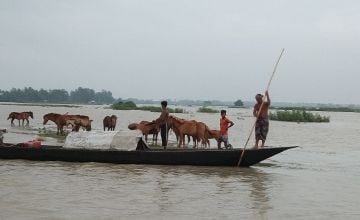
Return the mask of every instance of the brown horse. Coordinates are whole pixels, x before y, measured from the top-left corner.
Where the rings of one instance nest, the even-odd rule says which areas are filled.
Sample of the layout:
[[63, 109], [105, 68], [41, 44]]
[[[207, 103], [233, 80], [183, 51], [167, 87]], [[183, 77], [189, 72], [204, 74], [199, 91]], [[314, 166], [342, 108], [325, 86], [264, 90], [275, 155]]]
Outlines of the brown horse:
[[[214, 139], [218, 142], [220, 138], [221, 134], [220, 136], [220, 131], [218, 130], [207, 130], [205, 133], [205, 137], [207, 140], [210, 139]], [[210, 148], [210, 143], [209, 141], [205, 144], [208, 145]]]
[[86, 131], [90, 131], [91, 129], [91, 124], [92, 120], [90, 120], [88, 116], [82, 115], [70, 115], [66, 114], [62, 116], [64, 116], [66, 121], [66, 125], [67, 125], [71, 124], [73, 128], [72, 131], [79, 131], [80, 127], [84, 127], [82, 128], [86, 130]]
[[[168, 129], [172, 129], [173, 130], [176, 137], [177, 144], [179, 141], [179, 137], [180, 137], [178, 128], [172, 125], [172, 120], [168, 120], [167, 122], [168, 126]], [[185, 136], [187, 136], [188, 144], [190, 143], [190, 138], [192, 137], [194, 145], [195, 147], [197, 142], [197, 137], [188, 135]], [[184, 122], [187, 120], [183, 119], [178, 119], [182, 122]], [[193, 122], [196, 122], [194, 119]], [[175, 117], [174, 115], [173, 117]]]
[[182, 144], [184, 148], [185, 143], [184, 138], [185, 140], [185, 135], [187, 135], [193, 137], [194, 141], [194, 147], [196, 147], [196, 142], [198, 142], [207, 143], [208, 141], [206, 137], [205, 136], [206, 131], [210, 129], [204, 124], [205, 123], [195, 121], [195, 120], [190, 121], [182, 119], [180, 119], [174, 116], [169, 116], [169, 124], [171, 124], [172, 128], [179, 138], [178, 147], [182, 146], [180, 145]]
[[155, 140], [155, 145], [157, 145], [157, 139], [160, 128], [158, 124], [154, 122], [142, 121], [139, 123], [132, 123], [128, 125], [128, 128], [131, 130], [140, 130], [145, 137], [145, 141], [147, 142], [147, 138], [149, 134], [153, 134], [153, 144]]
[[103, 120], [103, 126], [104, 132], [106, 128], [111, 131], [114, 131], [116, 126], [117, 117], [114, 115], [110, 115], [112, 116], [106, 116]]
[[27, 112], [11, 112], [8, 117], [7, 120], [11, 119], [11, 126], [15, 126], [13, 121], [16, 119], [18, 120], [19, 124], [20, 127], [20, 120], [22, 120], [22, 126], [24, 126], [24, 122], [25, 120], [27, 121], [26, 126], [29, 126], [29, 117], [34, 118], [33, 116], [33, 112], [29, 111]]
[[43, 125], [45, 125], [49, 120], [54, 122], [57, 126], [57, 135], [62, 134], [63, 134], [63, 127], [67, 124], [66, 120], [66, 116], [64, 115], [59, 114], [55, 113], [48, 113], [43, 116], [44, 122], [43, 120]]

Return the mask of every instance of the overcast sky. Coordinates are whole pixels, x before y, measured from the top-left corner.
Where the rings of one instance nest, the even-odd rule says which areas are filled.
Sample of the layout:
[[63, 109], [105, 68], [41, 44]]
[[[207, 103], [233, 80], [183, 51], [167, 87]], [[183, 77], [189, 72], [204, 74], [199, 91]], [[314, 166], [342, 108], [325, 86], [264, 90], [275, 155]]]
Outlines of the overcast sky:
[[100, 0], [96, 1], [84, 0], [0, 0], [0, 89], [6, 90], [27, 87], [50, 89], [63, 88], [69, 91], [81, 86], [100, 91], [104, 89], [112, 91], [114, 97], [156, 99], [192, 99], [229, 101], [238, 99], [253, 100], [256, 93], [263, 93], [282, 48], [286, 49], [270, 88], [270, 95], [274, 101], [335, 103], [342, 104], [360, 104], [359, 88], [360, 78], [360, 0], [304, 0], [300, 1], [278, 0], [251, 1], [231, 0], [141, 0]]

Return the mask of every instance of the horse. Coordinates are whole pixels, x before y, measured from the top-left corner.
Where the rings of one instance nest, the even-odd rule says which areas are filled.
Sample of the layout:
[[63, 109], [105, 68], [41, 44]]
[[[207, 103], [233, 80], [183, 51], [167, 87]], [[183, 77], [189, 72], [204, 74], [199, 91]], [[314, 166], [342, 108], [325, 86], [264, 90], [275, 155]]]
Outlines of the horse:
[[114, 131], [115, 129], [117, 118], [115, 115], [110, 115], [112, 116], [106, 116], [103, 120], [103, 126], [104, 132], [106, 128], [111, 131], [111, 130]]
[[62, 136], [63, 132], [63, 128], [66, 124], [67, 126], [66, 116], [64, 115], [59, 114], [55, 113], [48, 113], [43, 116], [44, 122], [43, 120], [43, 125], [45, 125], [49, 120], [54, 122], [57, 126], [57, 135], [59, 135], [59, 132]]
[[128, 125], [128, 128], [131, 130], [140, 130], [145, 137], [145, 141], [147, 142], [147, 138], [149, 134], [153, 134], [153, 144], [155, 140], [155, 145], [157, 145], [157, 141], [158, 133], [160, 132], [160, 128], [158, 124], [154, 122], [142, 121], [139, 123], [132, 123]]
[[[172, 121], [173, 120], [168, 120], [167, 123], [168, 127], [168, 131], [167, 131], [168, 133], [170, 128], [171, 129], [173, 130], [176, 137], [177, 144], [179, 142], [179, 138], [180, 136], [179, 131], [177, 127], [173, 126]], [[185, 135], [187, 136], [188, 144], [190, 143], [190, 138], [192, 137], [194, 145], [195, 147], [197, 142], [197, 137], [189, 135], [190, 134]], [[181, 119], [177, 118], [183, 122], [187, 121], [184, 119]], [[193, 120], [191, 121], [195, 122], [197, 121]], [[174, 115], [173, 117], [175, 117]]]
[[87, 131], [91, 131], [91, 124], [92, 120], [90, 120], [88, 116], [82, 115], [70, 115], [67, 114], [63, 115], [65, 119], [66, 123], [66, 125], [72, 125], [73, 128], [72, 131], [79, 131], [80, 129], [80, 127], [82, 127]]
[[22, 120], [22, 126], [24, 126], [24, 122], [25, 120], [27, 121], [26, 126], [29, 126], [29, 117], [34, 118], [33, 116], [33, 112], [29, 111], [27, 112], [11, 112], [8, 117], [7, 120], [11, 119], [11, 126], [15, 126], [13, 121], [16, 119], [18, 120], [19, 124], [20, 127], [20, 120]]
[[208, 141], [205, 136], [205, 132], [210, 129], [204, 124], [205, 123], [195, 121], [195, 120], [190, 121], [182, 119], [180, 119], [174, 116], [169, 116], [168, 123], [171, 124], [172, 128], [179, 138], [178, 147], [181, 147], [181, 143], [182, 144], [184, 148], [185, 144], [185, 135], [192, 136], [194, 141], [194, 148], [196, 148], [197, 147], [196, 142], [202, 141], [200, 142], [205, 143], [209, 142]]
[[[208, 141], [210, 139], [214, 139], [218, 142], [219, 142], [221, 135], [220, 136], [220, 131], [218, 130], [207, 130], [205, 133], [205, 137]], [[209, 141], [205, 144], [209, 144], [208, 145], [210, 148], [210, 143]]]

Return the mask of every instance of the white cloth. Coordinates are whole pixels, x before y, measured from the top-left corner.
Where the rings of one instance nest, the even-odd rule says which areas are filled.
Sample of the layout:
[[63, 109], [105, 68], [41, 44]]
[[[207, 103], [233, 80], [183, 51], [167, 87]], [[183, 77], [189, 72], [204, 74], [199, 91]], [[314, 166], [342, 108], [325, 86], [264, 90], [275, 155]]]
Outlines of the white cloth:
[[141, 133], [137, 131], [91, 131], [87, 132], [86, 130], [82, 132], [71, 132], [67, 137], [65, 141], [64, 148], [75, 148], [98, 149], [108, 149], [129, 150], [135, 150], [138, 142], [142, 137]]

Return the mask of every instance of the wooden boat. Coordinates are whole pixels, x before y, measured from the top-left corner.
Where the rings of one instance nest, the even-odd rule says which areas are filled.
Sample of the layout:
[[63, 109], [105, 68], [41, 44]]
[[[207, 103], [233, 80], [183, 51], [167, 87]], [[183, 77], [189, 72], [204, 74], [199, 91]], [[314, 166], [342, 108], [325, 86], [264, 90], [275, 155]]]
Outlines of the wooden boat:
[[[128, 164], [146, 164], [169, 165], [187, 165], [210, 166], [237, 166], [242, 149], [185, 149], [159, 149], [149, 148], [141, 138], [138, 142], [136, 149], [132, 150], [98, 149], [70, 148], [64, 148], [61, 146], [42, 145], [41, 147], [24, 147], [23, 144], [3, 144], [0, 148], [0, 159], [20, 159], [40, 161], [55, 161], [78, 162], [94, 162], [105, 163]], [[246, 149], [242, 160], [240, 166], [250, 166], [256, 164], [285, 150], [297, 147], [298, 146], [292, 146], [288, 147], [268, 147], [256, 150], [252, 149]]]

